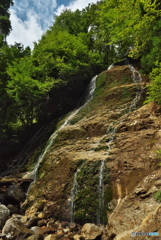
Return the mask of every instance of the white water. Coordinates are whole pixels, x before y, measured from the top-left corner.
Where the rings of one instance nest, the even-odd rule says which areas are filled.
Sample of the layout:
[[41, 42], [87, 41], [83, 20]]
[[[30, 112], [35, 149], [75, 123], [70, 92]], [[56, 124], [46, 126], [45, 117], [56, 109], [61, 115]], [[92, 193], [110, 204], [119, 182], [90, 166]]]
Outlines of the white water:
[[112, 69], [114, 65], [115, 64], [111, 64], [107, 69], [108, 70]]
[[[88, 93], [84, 104], [69, 115], [65, 122], [52, 134], [44, 150], [39, 157], [37, 163], [34, 168], [30, 175], [30, 177], [34, 177], [34, 182], [36, 181], [38, 168], [44, 157], [48, 151], [61, 130], [65, 127], [74, 116], [91, 100], [96, 87], [96, 84], [95, 84], [97, 76], [92, 79], [88, 89]], [[102, 160], [100, 166], [99, 173], [98, 194], [98, 209], [97, 220], [97, 224], [104, 224], [104, 217], [102, 216], [102, 212], [105, 206], [104, 197], [104, 174], [105, 162], [106, 161]], [[132, 72], [132, 79], [133, 81], [136, 85], [137, 90], [136, 95], [129, 108], [129, 112], [131, 112], [136, 106], [136, 105], [140, 99], [142, 92], [140, 85], [142, 81], [140, 74], [131, 66], [129, 66], [129, 67]], [[77, 170], [74, 176], [73, 185], [70, 196], [70, 210], [71, 222], [74, 222], [75, 206], [75, 201], [77, 193], [78, 186], [78, 182], [77, 180], [78, 174], [83, 165], [83, 163]], [[125, 119], [124, 117], [119, 123], [112, 131], [113, 132], [110, 131], [111, 125], [109, 128], [106, 134], [110, 134], [110, 139], [108, 143], [107, 142], [108, 150], [107, 154], [108, 156], [111, 148], [111, 146], [112, 142], [113, 144], [114, 137], [119, 126]]]
[[72, 224], [74, 221], [75, 209], [75, 205], [74, 201], [75, 203], [75, 198], [77, 194], [77, 190], [78, 186], [77, 177], [79, 171], [80, 171], [79, 167], [74, 176], [73, 186], [71, 190], [70, 205], [71, 205], [70, 208], [70, 215]]
[[75, 201], [77, 194], [78, 186], [78, 182], [77, 180], [78, 174], [81, 170], [81, 169], [84, 165], [86, 163], [83, 163], [77, 170], [74, 175], [73, 186], [71, 190], [70, 199], [70, 213], [71, 223], [74, 223], [75, 209]]
[[[97, 222], [98, 226], [100, 224], [104, 224], [104, 218], [102, 214], [105, 206], [104, 199], [104, 181], [103, 177], [105, 165], [105, 160], [102, 160], [100, 166], [99, 176], [98, 193], [98, 207]], [[129, 67], [132, 73], [132, 79], [136, 86], [137, 92], [136, 90], [136, 95], [131, 104], [130, 105], [128, 112], [130, 113], [131, 112], [136, 108], [136, 105], [140, 99], [143, 91], [141, 87], [142, 79], [140, 74], [138, 71], [137, 72], [133, 66], [129, 65]], [[111, 126], [110, 125], [106, 133], [111, 135], [110, 136], [109, 140], [110, 139], [107, 145], [108, 146], [108, 150], [107, 155], [109, 155], [111, 148], [111, 144], [113, 143], [114, 137], [120, 125], [124, 121], [126, 117], [124, 118], [122, 118], [118, 124], [113, 130], [110, 134], [110, 132], [110, 130]], [[112, 68], [112, 64], [111, 66], [107, 69], [111, 69]]]
[[[37, 177], [37, 172], [40, 165], [46, 154], [49, 150], [54, 141], [58, 135], [58, 134], [70, 121], [84, 106], [92, 99], [94, 91], [95, 91], [96, 85], [96, 80], [97, 76], [95, 76], [91, 81], [87, 89], [87, 94], [84, 101], [84, 104], [80, 107], [70, 114], [63, 124], [51, 135], [48, 141], [44, 150], [40, 155], [36, 164], [33, 170], [30, 174], [29, 178], [33, 178], [34, 180], [34, 182], [32, 184], [36, 181]], [[30, 189], [32, 187], [30, 186], [28, 191], [28, 193]]]
[[141, 89], [142, 78], [139, 72], [131, 65], [129, 65], [129, 67], [132, 73], [132, 79], [136, 86], [137, 91], [136, 94], [136, 95], [130, 106], [129, 111], [129, 113], [136, 108], [136, 105], [140, 99], [143, 91], [142, 87]]
[[104, 169], [105, 165], [105, 161], [103, 160], [102, 159], [99, 173], [99, 178], [98, 193], [98, 199], [99, 203], [98, 210], [97, 219], [97, 223], [98, 225], [102, 223], [103, 224], [104, 224], [104, 220], [103, 216], [100, 216], [103, 214], [101, 214], [104, 208], [104, 189], [103, 174]]

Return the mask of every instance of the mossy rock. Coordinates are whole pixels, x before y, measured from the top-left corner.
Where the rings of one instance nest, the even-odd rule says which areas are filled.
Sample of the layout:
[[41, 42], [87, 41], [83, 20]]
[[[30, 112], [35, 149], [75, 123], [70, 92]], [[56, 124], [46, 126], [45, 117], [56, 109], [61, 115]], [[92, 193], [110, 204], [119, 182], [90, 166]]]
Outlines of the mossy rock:
[[[99, 185], [99, 177], [100, 171], [101, 161], [94, 161], [92, 162], [86, 162], [80, 169], [80, 170], [77, 175], [77, 192], [74, 201], [74, 221], [80, 224], [83, 224], [89, 222], [98, 224], [98, 214], [100, 219], [100, 223], [104, 224], [107, 222], [106, 215], [108, 208], [109, 203], [112, 197], [110, 185], [109, 175], [109, 171], [105, 163], [103, 173], [103, 181], [102, 181], [104, 192], [103, 191], [103, 196], [104, 196], [102, 200], [100, 200]], [[104, 202], [101, 208], [102, 209], [99, 209], [100, 201]]]
[[67, 128], [65, 129], [59, 133], [56, 140], [57, 142], [62, 141], [73, 139], [80, 139], [85, 138], [89, 135], [88, 134], [83, 128], [75, 128], [69, 129], [71, 128]]

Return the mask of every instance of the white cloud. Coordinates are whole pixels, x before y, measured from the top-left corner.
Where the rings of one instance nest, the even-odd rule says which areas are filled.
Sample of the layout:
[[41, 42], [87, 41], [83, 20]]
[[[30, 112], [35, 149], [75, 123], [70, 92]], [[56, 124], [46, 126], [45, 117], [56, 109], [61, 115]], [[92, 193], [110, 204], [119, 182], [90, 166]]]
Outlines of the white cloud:
[[77, 10], [78, 8], [80, 10], [87, 6], [88, 6], [88, 4], [92, 3], [96, 3], [99, 1], [97, 0], [74, 0], [76, 1], [72, 1], [69, 5], [68, 8], [69, 8], [73, 11]]
[[33, 42], [37, 42], [41, 37], [44, 32], [53, 24], [53, 19], [55, 14], [58, 15], [65, 9], [67, 8], [72, 10], [73, 12], [77, 9], [82, 9], [87, 6], [88, 6], [89, 3], [95, 3], [98, 1], [96, 0], [78, 0], [70, 1], [67, 7], [63, 5], [59, 6], [57, 6], [57, 1], [55, 0], [45, 0], [45, 4], [43, 0], [14, 0], [14, 7], [10, 10], [11, 14], [11, 19], [12, 29], [13, 29], [10, 34], [7, 38], [8, 43], [10, 44], [14, 44], [15, 42], [22, 43], [25, 47], [29, 45], [32, 49], [33, 47]]
[[69, 2], [68, 6], [65, 7], [64, 5], [59, 6], [56, 11], [56, 15], [60, 15], [61, 12], [65, 9], [71, 9], [71, 11], [74, 11], [78, 9], [81, 10], [87, 6], [88, 6], [88, 4], [92, 3], [96, 3], [99, 1], [97, 0], [77, 0]]
[[29, 47], [33, 48], [33, 43], [34, 41], [38, 41], [38, 39], [40, 39], [43, 33], [43, 31], [41, 27], [38, 23], [37, 15], [32, 11], [29, 11], [27, 14], [27, 20], [23, 22], [20, 18], [18, 18], [15, 11], [13, 10], [11, 10], [11, 17], [12, 27], [13, 29], [10, 34], [7, 38], [7, 40], [9, 44], [14, 44], [15, 42], [22, 43], [25, 47], [27, 46], [31, 46]]

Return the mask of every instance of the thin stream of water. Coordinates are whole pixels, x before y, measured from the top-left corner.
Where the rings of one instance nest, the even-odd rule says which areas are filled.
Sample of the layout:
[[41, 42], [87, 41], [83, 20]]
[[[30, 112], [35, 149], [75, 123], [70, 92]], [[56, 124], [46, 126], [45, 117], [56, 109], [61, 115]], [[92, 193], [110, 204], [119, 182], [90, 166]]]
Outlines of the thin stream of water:
[[74, 223], [75, 209], [75, 200], [77, 195], [78, 187], [78, 183], [77, 179], [78, 175], [82, 168], [85, 164], [84, 162], [77, 170], [74, 175], [73, 186], [71, 190], [70, 199], [70, 213], [71, 223]]
[[[98, 226], [100, 224], [104, 224], [104, 218], [102, 212], [103, 214], [104, 208], [104, 181], [103, 177], [105, 164], [105, 160], [102, 160], [100, 166], [99, 176], [98, 193], [98, 207], [97, 222]], [[136, 94], [136, 95], [131, 104], [129, 108], [129, 113], [133, 111], [136, 107], [137, 104], [141, 97], [143, 90], [141, 87], [142, 79], [140, 74], [138, 71], [137, 72], [133, 66], [129, 65], [129, 69], [131, 70], [132, 74], [132, 79], [136, 86], [137, 91]], [[107, 134], [110, 133], [110, 139], [107, 145], [108, 146], [108, 150], [107, 155], [109, 155], [111, 149], [111, 145], [114, 139], [114, 137], [118, 129], [120, 124], [126, 119], [124, 118], [122, 118], [120, 122], [118, 124], [113, 130], [111, 134], [110, 131], [111, 126], [110, 125], [107, 131]], [[113, 68], [112, 67], [112, 65], [111, 65], [109, 69]]]
[[37, 174], [40, 164], [44, 158], [46, 154], [49, 150], [54, 141], [58, 135], [58, 134], [70, 121], [81, 109], [86, 106], [88, 102], [92, 99], [94, 91], [95, 91], [96, 85], [96, 80], [97, 76], [93, 77], [87, 89], [87, 94], [84, 101], [84, 104], [80, 107], [70, 114], [63, 124], [51, 135], [48, 141], [44, 150], [40, 155], [36, 164], [32, 172], [31, 172], [29, 177], [34, 179], [33, 183], [30, 186], [28, 190], [28, 193], [31, 188], [31, 187], [35, 182], [37, 178]]
[[[34, 168], [32, 172], [30, 173], [30, 177], [34, 178], [34, 182], [36, 181], [37, 177], [37, 172], [40, 164], [49, 150], [54, 141], [58, 135], [58, 134], [70, 121], [92, 98], [96, 87], [96, 80], [97, 76], [95, 76], [91, 81], [91, 82], [88, 89], [87, 95], [86, 97], [83, 105], [70, 114], [63, 124], [51, 135], [44, 150], [39, 157], [37, 163]], [[98, 209], [97, 220], [97, 224], [104, 224], [104, 218], [102, 212], [103, 211], [105, 207], [104, 196], [104, 174], [105, 162], [103, 159], [100, 164], [99, 174], [98, 191]], [[142, 92], [140, 85], [142, 81], [140, 74], [135, 70], [135, 68], [130, 65], [129, 66], [129, 67], [132, 72], [132, 79], [136, 86], [137, 91], [136, 95], [129, 108], [129, 114], [136, 106], [136, 105], [140, 99]], [[78, 183], [77, 178], [80, 171], [84, 164], [84, 162], [77, 170], [74, 175], [73, 186], [71, 190], [70, 199], [70, 210], [71, 222], [74, 222], [75, 208], [75, 200], [77, 195], [78, 187]], [[116, 133], [120, 124], [126, 119], [124, 117], [115, 128], [111, 131], [112, 126], [109, 126], [109, 128], [106, 133], [110, 135], [110, 137], [108, 143], [107, 142], [108, 150], [107, 154], [108, 156]], [[109, 67], [112, 68], [112, 66]]]

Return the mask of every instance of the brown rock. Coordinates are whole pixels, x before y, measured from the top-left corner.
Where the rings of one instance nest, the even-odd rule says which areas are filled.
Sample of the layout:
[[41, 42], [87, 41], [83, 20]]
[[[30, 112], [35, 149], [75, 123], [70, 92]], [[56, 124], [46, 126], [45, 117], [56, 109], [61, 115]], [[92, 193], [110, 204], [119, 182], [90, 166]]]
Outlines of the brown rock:
[[75, 235], [73, 236], [74, 240], [84, 240], [84, 237], [81, 235]]
[[32, 235], [34, 232], [28, 229], [22, 222], [17, 219], [8, 219], [5, 224], [2, 230], [2, 234], [5, 234], [7, 238], [13, 238], [13, 239], [20, 236], [23, 238], [23, 237], [28, 235]]
[[10, 214], [10, 210], [4, 205], [0, 204], [0, 231], [2, 229], [7, 219], [9, 218]]
[[28, 240], [44, 240], [44, 239], [43, 235], [39, 235], [41, 234], [37, 235], [31, 235], [31, 236], [26, 239]]
[[14, 184], [12, 185], [7, 189], [6, 194], [6, 198], [10, 198], [19, 202], [23, 201], [25, 198], [25, 194], [21, 187], [18, 185]]
[[87, 223], [82, 227], [81, 232], [83, 237], [87, 240], [92, 240], [97, 238], [97, 237], [102, 235], [103, 231], [103, 229], [102, 228], [97, 226], [97, 225], [89, 223]]
[[47, 222], [48, 221], [41, 219], [43, 220], [39, 220], [37, 223], [38, 226], [41, 227], [46, 226]]
[[37, 225], [37, 224], [40, 219], [37, 217], [34, 217], [30, 218], [30, 219], [27, 224], [28, 227], [30, 228]]
[[46, 236], [44, 240], [58, 240], [57, 236], [52, 234], [48, 235], [47, 238]]

